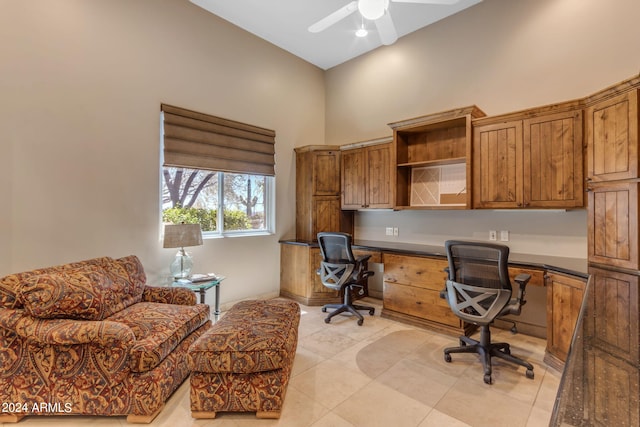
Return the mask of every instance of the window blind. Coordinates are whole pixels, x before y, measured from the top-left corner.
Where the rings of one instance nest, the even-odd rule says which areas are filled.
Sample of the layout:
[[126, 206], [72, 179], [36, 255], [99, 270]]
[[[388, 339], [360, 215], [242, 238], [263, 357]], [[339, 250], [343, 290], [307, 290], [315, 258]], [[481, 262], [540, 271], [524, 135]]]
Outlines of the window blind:
[[275, 172], [275, 131], [176, 107], [162, 103], [164, 140], [164, 166], [212, 170], [226, 172], [273, 176]]

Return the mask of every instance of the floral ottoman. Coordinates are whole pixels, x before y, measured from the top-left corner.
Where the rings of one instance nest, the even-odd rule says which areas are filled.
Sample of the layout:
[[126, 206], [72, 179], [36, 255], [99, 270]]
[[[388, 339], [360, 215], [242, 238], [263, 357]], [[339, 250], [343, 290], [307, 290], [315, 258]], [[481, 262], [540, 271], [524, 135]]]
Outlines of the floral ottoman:
[[256, 412], [257, 418], [279, 418], [283, 403], [296, 351], [300, 308], [296, 302], [283, 299], [242, 301], [236, 304], [191, 346], [188, 353], [188, 362], [191, 370], [190, 385], [190, 403], [193, 418], [214, 418], [218, 412]]

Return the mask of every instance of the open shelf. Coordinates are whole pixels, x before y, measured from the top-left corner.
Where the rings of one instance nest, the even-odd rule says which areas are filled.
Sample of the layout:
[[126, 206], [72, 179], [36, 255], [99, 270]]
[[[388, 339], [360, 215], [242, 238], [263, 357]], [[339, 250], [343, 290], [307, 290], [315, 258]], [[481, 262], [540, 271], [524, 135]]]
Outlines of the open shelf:
[[[397, 209], [463, 209], [471, 207], [470, 155], [471, 151], [471, 119], [478, 118], [486, 115], [475, 106], [470, 106], [388, 124], [394, 130], [394, 141], [396, 157], [396, 201], [395, 205]], [[411, 190], [415, 180], [414, 171], [420, 168], [432, 168], [436, 172], [440, 166], [462, 164], [466, 165], [462, 180], [466, 182], [463, 200], [458, 196], [455, 204], [445, 203], [441, 205], [436, 202], [418, 206], [410, 201], [416, 198], [416, 189]], [[438, 182], [430, 180], [429, 185], [433, 186], [435, 193], [441, 187]], [[440, 194], [434, 194], [435, 200], [439, 200]], [[425, 186], [424, 182], [420, 182], [418, 185]], [[447, 200], [448, 196], [441, 199]]]

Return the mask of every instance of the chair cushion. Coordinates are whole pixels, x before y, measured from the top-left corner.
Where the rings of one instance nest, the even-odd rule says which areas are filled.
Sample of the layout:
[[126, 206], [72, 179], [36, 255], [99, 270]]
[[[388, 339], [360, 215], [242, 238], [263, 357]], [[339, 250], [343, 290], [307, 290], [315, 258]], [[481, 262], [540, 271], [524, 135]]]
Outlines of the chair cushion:
[[98, 266], [87, 265], [76, 269], [41, 274], [30, 277], [23, 282], [19, 292], [20, 297], [27, 312], [36, 318], [62, 318], [92, 320], [102, 320], [110, 315], [119, 308], [121, 296], [115, 287], [111, 276]]
[[281, 368], [288, 365], [295, 354], [297, 341], [297, 331], [301, 308], [294, 301], [274, 299], [276, 300], [261, 300], [243, 301], [236, 304], [211, 328], [190, 347], [189, 354], [189, 363], [193, 371], [219, 373], [247, 373], [267, 371]]
[[190, 334], [208, 321], [210, 310], [208, 305], [200, 304], [190, 306], [147, 302], [140, 302], [124, 309], [110, 316], [107, 320], [124, 324], [130, 327], [134, 334], [137, 341], [130, 350], [131, 368], [133, 372], [145, 372], [153, 369], [168, 355], [173, 351], [180, 342]]

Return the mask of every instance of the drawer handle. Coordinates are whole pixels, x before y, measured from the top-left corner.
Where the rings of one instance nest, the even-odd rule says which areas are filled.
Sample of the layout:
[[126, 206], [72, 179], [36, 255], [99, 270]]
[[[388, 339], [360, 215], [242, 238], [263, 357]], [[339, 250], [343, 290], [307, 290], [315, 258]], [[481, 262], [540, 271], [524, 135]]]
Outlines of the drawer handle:
[[417, 306], [418, 305], [422, 305], [422, 302], [420, 301], [416, 301]]

